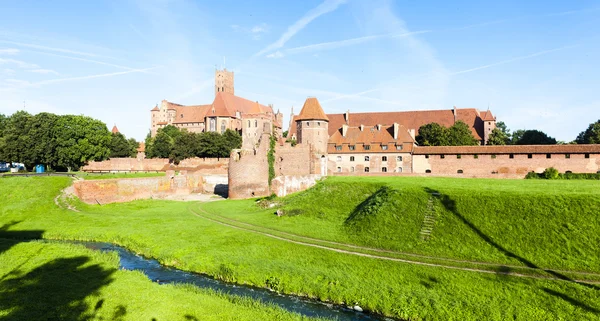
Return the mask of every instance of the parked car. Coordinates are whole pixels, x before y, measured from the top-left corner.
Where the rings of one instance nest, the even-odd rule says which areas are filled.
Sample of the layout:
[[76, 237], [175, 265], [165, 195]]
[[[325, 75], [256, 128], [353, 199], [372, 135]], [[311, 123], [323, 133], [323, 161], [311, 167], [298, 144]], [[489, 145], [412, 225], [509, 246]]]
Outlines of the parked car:
[[9, 172], [10, 170], [9, 164], [5, 162], [0, 162], [0, 173], [3, 172]]

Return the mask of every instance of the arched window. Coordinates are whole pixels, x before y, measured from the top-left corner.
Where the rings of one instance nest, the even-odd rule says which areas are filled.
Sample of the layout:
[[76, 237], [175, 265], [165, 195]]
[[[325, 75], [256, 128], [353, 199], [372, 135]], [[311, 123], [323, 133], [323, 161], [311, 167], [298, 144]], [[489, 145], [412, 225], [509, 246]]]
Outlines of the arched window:
[[352, 166], [350, 169], [351, 172], [354, 172], [355, 170], [354, 166], [353, 168]]
[[342, 161], [342, 156], [337, 156], [337, 161], [340, 162]]
[[342, 172], [342, 171], [341, 167], [337, 167], [337, 172]]
[[259, 126], [258, 125], [258, 121], [256, 119], [255, 121], [255, 127]]
[[402, 162], [403, 160], [402, 156], [397, 156], [397, 161]]
[[387, 172], [387, 167], [382, 167], [382, 172], [385, 172], [383, 173]]
[[307, 128], [309, 126], [309, 122], [307, 120], [306, 124]]
[[370, 160], [369, 156], [365, 156], [364, 159], [365, 161], [369, 161]]
[[387, 156], [383, 156], [382, 159], [383, 162], [387, 162]]
[[226, 128], [226, 124], [225, 120], [222, 120], [221, 125], [221, 134], [223, 134], [225, 132]]
[[350, 156], [350, 160], [351, 162], [355, 161], [355, 157], [354, 156]]
[[402, 167], [399, 167], [398, 169], [398, 173], [402, 173], [403, 170]]
[[251, 122], [252, 121], [248, 120], [248, 128], [252, 127], [251, 126]]
[[457, 170], [458, 175], [459, 174], [463, 174], [463, 170], [462, 169], [458, 169], [460, 170]]
[[215, 132], [216, 130], [216, 120], [215, 118], [211, 118], [210, 121], [210, 131]]
[[364, 170], [364, 172], [368, 173], [369, 171], [369, 167], [365, 167]]
[[431, 171], [432, 170], [428, 169], [424, 172], [427, 173], [431, 173]]

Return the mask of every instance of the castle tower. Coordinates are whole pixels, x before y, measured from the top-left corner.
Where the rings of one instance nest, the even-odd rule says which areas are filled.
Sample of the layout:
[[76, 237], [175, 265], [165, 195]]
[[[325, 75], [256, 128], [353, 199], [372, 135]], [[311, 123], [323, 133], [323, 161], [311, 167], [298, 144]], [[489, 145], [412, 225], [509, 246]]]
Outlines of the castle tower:
[[481, 115], [481, 118], [483, 122], [483, 126], [484, 134], [483, 136], [484, 140], [482, 145], [487, 145], [488, 140], [491, 133], [496, 127], [496, 117], [494, 117], [489, 109]]
[[215, 97], [218, 92], [225, 92], [229, 93], [234, 94], [234, 74], [232, 71], [227, 71], [226, 68], [222, 70], [215, 70]]
[[297, 131], [297, 139], [298, 143], [312, 145], [313, 150], [316, 154], [327, 155], [327, 146], [329, 138], [328, 129], [328, 118], [324, 112], [320, 104], [316, 98], [312, 97], [306, 100], [300, 114], [296, 117]]

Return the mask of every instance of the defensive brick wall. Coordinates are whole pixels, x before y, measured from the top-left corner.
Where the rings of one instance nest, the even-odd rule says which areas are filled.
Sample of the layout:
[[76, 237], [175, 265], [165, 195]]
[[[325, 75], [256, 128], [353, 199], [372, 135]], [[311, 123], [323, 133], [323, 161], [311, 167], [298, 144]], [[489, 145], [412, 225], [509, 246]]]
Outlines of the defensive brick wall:
[[119, 202], [129, 202], [137, 199], [160, 198], [164, 198], [173, 195], [188, 195], [191, 193], [200, 193], [204, 192], [203, 184], [204, 180], [202, 176], [197, 174], [179, 175], [170, 172], [164, 177], [135, 178], [119, 179], [95, 180], [82, 180], [74, 182], [74, 186], [75, 194], [83, 201], [89, 204], [103, 204]]
[[312, 174], [308, 175], [286, 176], [279, 176], [273, 179], [271, 189], [276, 195], [282, 197], [288, 195], [288, 194], [305, 190], [315, 185], [317, 181], [321, 179], [321, 175]]
[[161, 158], [149, 159], [127, 158], [111, 158], [111, 159], [99, 162], [93, 161], [82, 168], [82, 171], [91, 172], [113, 172], [136, 171], [156, 171], [179, 170], [187, 170], [210, 174], [227, 174], [227, 170], [229, 162], [229, 158], [191, 158], [182, 160], [178, 165], [170, 164], [168, 159]]
[[257, 148], [250, 150], [233, 150], [229, 159], [228, 174], [228, 195], [230, 199], [239, 199], [255, 197], [266, 196], [270, 194], [268, 180], [268, 166], [267, 155], [269, 148], [269, 142], [270, 134], [264, 133], [261, 137], [259, 145]]
[[275, 168], [276, 176], [302, 176], [311, 174], [311, 152], [310, 147], [306, 144], [300, 144], [293, 147], [288, 142], [285, 145], [276, 147], [275, 152]]

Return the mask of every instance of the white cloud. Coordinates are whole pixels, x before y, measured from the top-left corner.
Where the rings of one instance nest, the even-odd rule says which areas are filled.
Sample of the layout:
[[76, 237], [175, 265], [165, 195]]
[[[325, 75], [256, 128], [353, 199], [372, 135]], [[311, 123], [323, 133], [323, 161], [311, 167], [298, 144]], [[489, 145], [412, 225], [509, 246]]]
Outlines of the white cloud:
[[78, 51], [73, 50], [65, 48], [59, 48], [40, 45], [28, 43], [14, 42], [12, 41], [0, 40], [0, 43], [4, 43], [24, 47], [48, 51], [52, 51], [59, 52], [76, 55], [93, 57], [97, 57], [114, 58], [112, 57], [103, 56], [98, 54]]
[[9, 48], [5, 49], [0, 49], [0, 55], [15, 55], [19, 53], [20, 51], [18, 49], [12, 48]]
[[281, 58], [285, 56], [281, 51], [277, 51], [275, 52], [270, 54], [265, 57], [272, 58]]
[[59, 75], [59, 73], [53, 70], [49, 69], [31, 69], [33, 70], [28, 70], [29, 72], [41, 74], [52, 74]]
[[267, 33], [269, 31], [269, 27], [266, 23], [262, 23], [249, 28], [243, 27], [236, 24], [229, 26], [231, 27], [233, 31], [245, 34], [251, 35], [252, 39], [256, 40], [260, 40], [263, 34]]
[[266, 23], [262, 23], [262, 24], [257, 25], [253, 27], [250, 31], [253, 33], [263, 33], [268, 32], [268, 27]]
[[303, 17], [290, 26], [288, 28], [280, 37], [277, 41], [269, 45], [254, 55], [254, 57], [261, 56], [274, 50], [276, 50], [284, 46], [286, 42], [290, 40], [295, 34], [299, 32], [303, 29], [311, 22], [322, 15], [336, 10], [340, 5], [344, 4], [348, 0], [326, 0], [315, 8], [306, 13]]
[[0, 58], [0, 65], [3, 64], [12, 64], [24, 69], [32, 69], [39, 68], [39, 66], [35, 64], [25, 62], [20, 60], [12, 59], [8, 59]]

